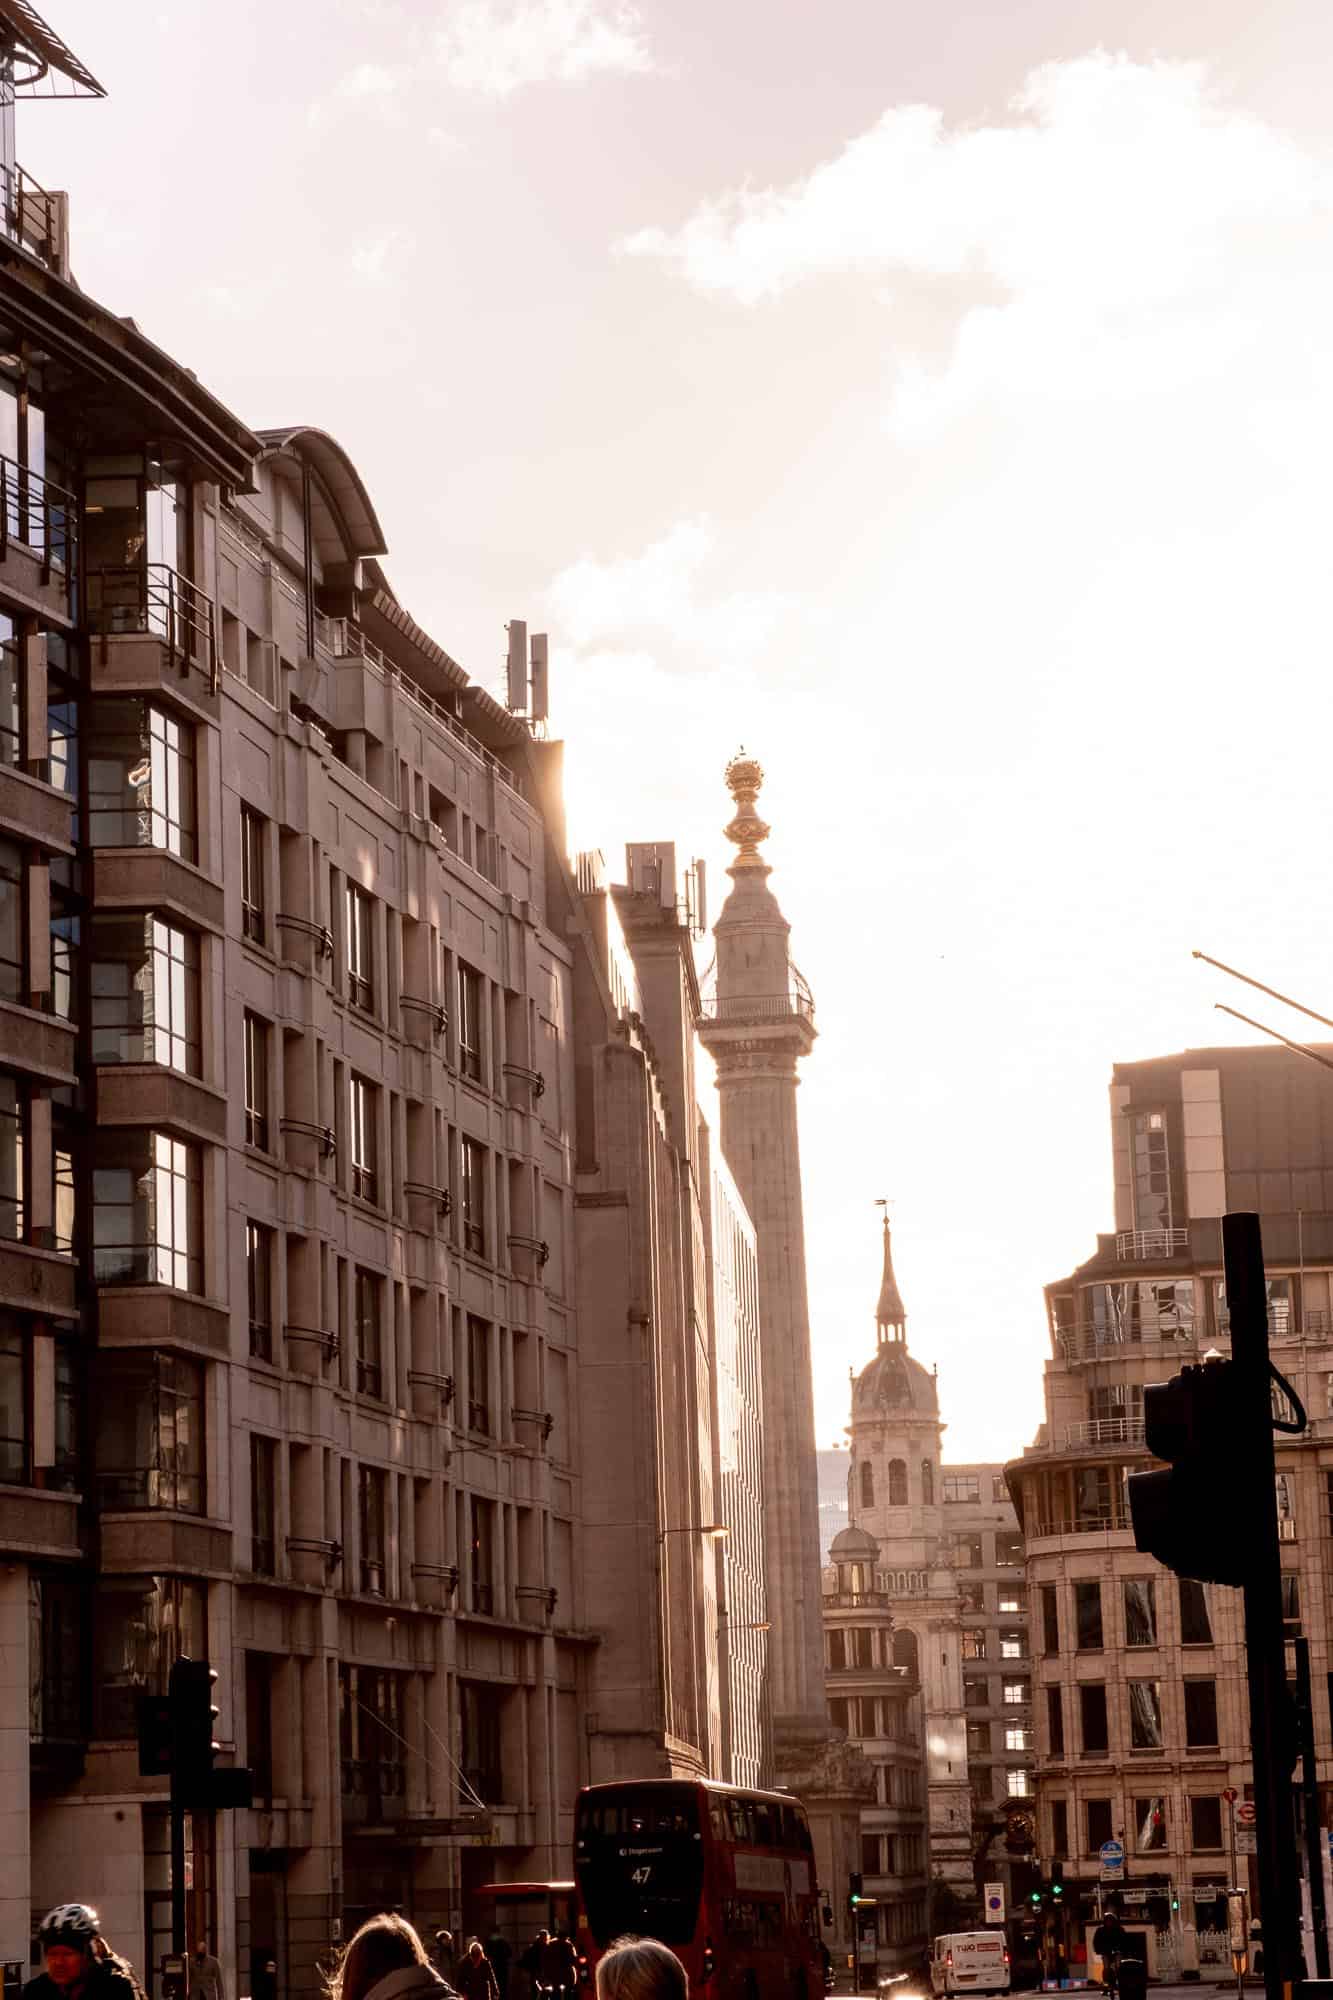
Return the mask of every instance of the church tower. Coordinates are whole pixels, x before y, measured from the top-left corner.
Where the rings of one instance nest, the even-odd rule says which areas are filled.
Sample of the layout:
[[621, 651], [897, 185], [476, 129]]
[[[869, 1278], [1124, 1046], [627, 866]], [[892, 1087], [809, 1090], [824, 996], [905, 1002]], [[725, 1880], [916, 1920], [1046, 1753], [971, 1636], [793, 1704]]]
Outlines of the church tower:
[[848, 1520], [875, 1537], [893, 1619], [895, 1657], [920, 1677], [927, 1739], [928, 1835], [932, 1876], [941, 1877], [965, 1902], [975, 1894], [971, 1828], [972, 1819], [963, 1692], [961, 1605], [951, 1537], [944, 1524], [941, 1460], [943, 1432], [935, 1377], [907, 1351], [907, 1316], [893, 1267], [891, 1231], [886, 1213], [883, 1228], [883, 1266], [876, 1315], [877, 1353], [853, 1381]]

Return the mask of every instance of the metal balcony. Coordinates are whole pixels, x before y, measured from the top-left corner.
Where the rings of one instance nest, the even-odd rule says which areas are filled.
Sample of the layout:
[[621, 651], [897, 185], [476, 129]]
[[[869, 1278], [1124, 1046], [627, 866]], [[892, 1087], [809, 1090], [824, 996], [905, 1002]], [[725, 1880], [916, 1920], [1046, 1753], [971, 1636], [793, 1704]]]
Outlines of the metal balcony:
[[1116, 1239], [1116, 1253], [1118, 1261], [1126, 1262], [1155, 1261], [1188, 1255], [1189, 1246], [1188, 1230], [1183, 1228], [1158, 1228], [1118, 1232]]

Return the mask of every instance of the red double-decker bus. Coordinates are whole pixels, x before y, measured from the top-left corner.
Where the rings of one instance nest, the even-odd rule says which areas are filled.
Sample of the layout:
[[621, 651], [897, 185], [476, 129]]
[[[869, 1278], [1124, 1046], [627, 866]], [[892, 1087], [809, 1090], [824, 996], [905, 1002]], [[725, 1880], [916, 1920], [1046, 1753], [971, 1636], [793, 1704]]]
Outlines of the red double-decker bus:
[[575, 1872], [586, 1930], [584, 1942], [591, 1965], [616, 1938], [626, 1934], [655, 1938], [670, 1946], [684, 1963], [692, 1984], [719, 2000], [816, 2000], [824, 1991], [819, 1900], [810, 1832], [803, 1807], [790, 1796], [690, 1780], [644, 1780], [594, 1785], [579, 1793], [575, 1821]]

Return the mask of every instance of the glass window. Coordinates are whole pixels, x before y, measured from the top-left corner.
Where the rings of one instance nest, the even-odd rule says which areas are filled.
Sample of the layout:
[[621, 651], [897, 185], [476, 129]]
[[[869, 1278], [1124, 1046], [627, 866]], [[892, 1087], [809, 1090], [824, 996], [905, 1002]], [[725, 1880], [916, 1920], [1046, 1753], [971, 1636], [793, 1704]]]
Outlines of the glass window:
[[[964, 1705], [968, 1708], [986, 1708], [990, 1706], [988, 1678], [983, 1677], [964, 1677]], [[895, 1642], [899, 1635], [895, 1634]]]
[[25, 973], [25, 872], [22, 850], [16, 842], [0, 839], [0, 999], [22, 1004], [26, 998]]
[[1058, 1857], [1067, 1857], [1069, 1850], [1068, 1827], [1068, 1801], [1063, 1799], [1052, 1800], [1052, 1853]]
[[29, 1664], [29, 1734], [35, 1743], [80, 1745], [88, 1735], [85, 1705], [86, 1610], [83, 1579], [74, 1574], [30, 1571], [28, 1581], [29, 1613], [28, 1648]]
[[12, 1076], [0, 1072], [0, 1238], [22, 1242], [26, 1234], [27, 1174], [28, 1164], [29, 1100], [27, 1090]]
[[356, 884], [347, 883], [345, 901], [348, 996], [353, 1005], [367, 1012], [374, 1011], [373, 957], [373, 901], [370, 895]]
[[481, 974], [461, 961], [458, 968], [459, 1016], [459, 1066], [464, 1075], [478, 1081], [482, 1078], [484, 1054], [484, 982]]
[[1086, 1852], [1094, 1855], [1099, 1853], [1102, 1845], [1112, 1837], [1112, 1801], [1107, 1798], [1085, 1800], [1085, 1818]]
[[1008, 1798], [1026, 1798], [1032, 1795], [1033, 1789], [1031, 1774], [1028, 1770], [1016, 1767], [1009, 1767], [1006, 1772], [1006, 1789]]
[[50, 917], [49, 921], [51, 994], [50, 1001], [51, 1011], [64, 1021], [76, 1020], [79, 999], [77, 971], [82, 925], [82, 899], [73, 886], [75, 865], [69, 857], [52, 856], [49, 870]]
[[1204, 1585], [1197, 1580], [1181, 1578], [1178, 1583], [1182, 1644], [1212, 1644], [1212, 1635], [1208, 1601]]
[[1016, 1532], [998, 1532], [995, 1537], [995, 1562], [997, 1567], [1021, 1567], [1025, 1561], [1023, 1538], [1021, 1534]]
[[860, 1466], [860, 1504], [863, 1511], [874, 1508], [874, 1479], [872, 1463], [865, 1459]]
[[1002, 1660], [1016, 1660], [1025, 1657], [1026, 1649], [1023, 1632], [1016, 1630], [1002, 1630], [999, 1635], [999, 1655]]
[[1222, 1800], [1216, 1796], [1190, 1797], [1191, 1845], [1195, 1851], [1219, 1851], [1223, 1845], [1223, 1829]]
[[1184, 1686], [1185, 1731], [1187, 1748], [1202, 1747], [1215, 1747], [1218, 1743], [1216, 1684], [1212, 1678], [1206, 1679], [1185, 1679]]
[[1125, 1643], [1127, 1647], [1151, 1647], [1157, 1645], [1157, 1627], [1155, 1597], [1155, 1580], [1150, 1577], [1139, 1579], [1124, 1579], [1122, 1585], [1125, 1628]]
[[381, 1280], [374, 1273], [358, 1268], [355, 1274], [356, 1387], [359, 1393], [378, 1399], [383, 1395], [383, 1367], [381, 1313]]
[[134, 913], [126, 915], [96, 915], [90, 927], [90, 975], [92, 1058], [99, 1063], [159, 1063], [196, 1076], [200, 1071], [200, 965], [198, 937], [157, 915]]
[[354, 1074], [351, 1079], [351, 1153], [353, 1193], [368, 1202], [378, 1202], [377, 1142], [377, 1092], [374, 1085]]
[[1173, 1212], [1167, 1114], [1163, 1109], [1135, 1112], [1132, 1123], [1132, 1146], [1135, 1226], [1139, 1231], [1170, 1230], [1173, 1220]]
[[143, 1693], [165, 1694], [171, 1665], [177, 1657], [207, 1658], [204, 1585], [167, 1576], [102, 1577], [96, 1585], [96, 1607], [92, 1623], [95, 1649], [94, 1728], [97, 1738], [133, 1739], [137, 1732], [137, 1697]]
[[386, 1474], [380, 1469], [362, 1465], [359, 1469], [360, 1581], [362, 1594], [383, 1595], [385, 1590], [385, 1558]]
[[978, 1535], [956, 1535], [954, 1539], [953, 1561], [956, 1568], [981, 1568], [984, 1563], [984, 1551], [982, 1537]]
[[1300, 1637], [1302, 1633], [1300, 1587], [1300, 1577], [1296, 1572], [1284, 1571], [1280, 1577], [1284, 1638], [1291, 1639]]
[[921, 1472], [922, 1476], [922, 1501], [924, 1506], [929, 1507], [934, 1505], [934, 1466], [931, 1460], [927, 1459], [922, 1462]]
[[79, 1191], [74, 1169], [75, 1119], [72, 1103], [63, 1101], [73, 1093], [58, 1091], [52, 1093], [52, 1149], [53, 1239], [55, 1250], [71, 1253], [74, 1243]]
[[987, 1631], [983, 1629], [964, 1630], [962, 1634], [962, 1658], [966, 1661], [984, 1661], [987, 1656]]
[[502, 1748], [505, 1691], [501, 1687], [459, 1680], [462, 1774], [473, 1796], [493, 1805], [503, 1799]]
[[274, 1439], [253, 1433], [250, 1438], [252, 1570], [255, 1574], [273, 1576], [276, 1572], [276, 1475], [277, 1445]]
[[1100, 1582], [1096, 1579], [1075, 1581], [1074, 1586], [1076, 1640], [1077, 1650], [1101, 1650], [1103, 1646], [1103, 1633]]
[[269, 1144], [269, 1024], [247, 1009], [243, 1023], [244, 1055], [244, 1099], [246, 1144], [267, 1152]]
[[1004, 1728], [1004, 1748], [1010, 1752], [1026, 1752], [1031, 1746], [1029, 1740], [1030, 1733], [1026, 1726], [1010, 1724]]
[[464, 1247], [477, 1256], [484, 1256], [486, 1248], [485, 1234], [486, 1214], [484, 1177], [485, 1173], [485, 1149], [466, 1135], [461, 1142], [462, 1212]]
[[1084, 1755], [1105, 1753], [1109, 1743], [1106, 1691], [1105, 1684], [1083, 1682], [1078, 1687], [1081, 1725], [1081, 1744]]
[[197, 859], [196, 836], [194, 741], [192, 728], [155, 704], [140, 701], [103, 699], [91, 704], [88, 769], [90, 839], [93, 846], [147, 846], [162, 848], [192, 862]]
[[406, 1793], [404, 1675], [386, 1670], [339, 1665], [339, 1718], [344, 1822], [380, 1823], [401, 1816]]
[[1064, 1719], [1062, 1689], [1057, 1684], [1046, 1688], [1049, 1755], [1053, 1757], [1063, 1756], [1065, 1748]]
[[25, 1484], [29, 1475], [29, 1407], [27, 1341], [18, 1315], [6, 1312], [0, 1315], [0, 1483]]
[[1026, 1592], [1016, 1586], [1002, 1585], [997, 1590], [997, 1609], [1002, 1614], [1025, 1615], [1028, 1609]]
[[24, 682], [14, 619], [0, 612], [0, 765], [18, 767], [23, 761], [23, 692]]
[[905, 1507], [908, 1503], [908, 1489], [907, 1468], [905, 1462], [899, 1459], [892, 1459], [888, 1466], [888, 1505], [896, 1507]]
[[978, 1475], [943, 1472], [941, 1478], [942, 1501], [946, 1504], [977, 1504], [980, 1499], [980, 1480]]
[[1131, 1749], [1147, 1749], [1158, 1750], [1162, 1748], [1162, 1727], [1160, 1685], [1156, 1680], [1133, 1680], [1129, 1682], [1130, 1732]]
[[204, 1365], [186, 1357], [151, 1352], [143, 1354], [125, 1352], [101, 1356], [98, 1381], [96, 1441], [97, 1483], [101, 1507], [112, 1511], [163, 1510], [200, 1514], [204, 1512]]
[[494, 1611], [493, 1552], [493, 1504], [473, 1496], [470, 1501], [470, 1571], [472, 1610], [490, 1615]]
[[162, 1133], [100, 1132], [93, 1176], [94, 1271], [97, 1283], [156, 1283], [198, 1292], [203, 1286], [201, 1171], [199, 1149]]
[[490, 1327], [487, 1321], [470, 1313], [467, 1320], [469, 1401], [468, 1406], [468, 1428], [483, 1435], [490, 1435], [491, 1427], [490, 1392]]
[[969, 1761], [975, 1756], [989, 1756], [992, 1749], [992, 1735], [990, 1722], [983, 1720], [969, 1720], [966, 1725], [966, 1739]]
[[1164, 1798], [1160, 1795], [1133, 1799], [1136, 1849], [1140, 1854], [1166, 1849], [1167, 1843]]
[[1005, 1705], [1025, 1705], [1029, 1699], [1029, 1683], [1025, 1680], [1005, 1680], [1003, 1684], [1003, 1701]]
[[241, 865], [242, 927], [244, 937], [255, 944], [264, 944], [266, 932], [265, 859], [265, 819], [251, 807], [243, 804], [241, 808]]
[[47, 1481], [63, 1491], [80, 1491], [84, 1484], [84, 1472], [80, 1418], [82, 1399], [80, 1392], [79, 1344], [73, 1339], [56, 1339], [55, 1351], [55, 1464], [47, 1474]]
[[268, 1361], [273, 1359], [272, 1317], [272, 1264], [273, 1230], [254, 1221], [246, 1220], [246, 1255], [249, 1328], [249, 1351], [253, 1357]]

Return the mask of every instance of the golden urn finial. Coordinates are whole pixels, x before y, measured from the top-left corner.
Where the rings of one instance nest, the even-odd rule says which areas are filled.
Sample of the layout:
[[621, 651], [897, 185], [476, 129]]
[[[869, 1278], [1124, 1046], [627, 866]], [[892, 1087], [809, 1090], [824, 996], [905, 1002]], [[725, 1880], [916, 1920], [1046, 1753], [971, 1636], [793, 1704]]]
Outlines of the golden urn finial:
[[755, 809], [755, 802], [763, 783], [764, 773], [758, 759], [748, 755], [742, 746], [726, 767], [725, 778], [738, 810], [723, 832], [739, 849], [733, 869], [767, 867], [758, 851], [760, 843], [769, 836], [770, 829]]

